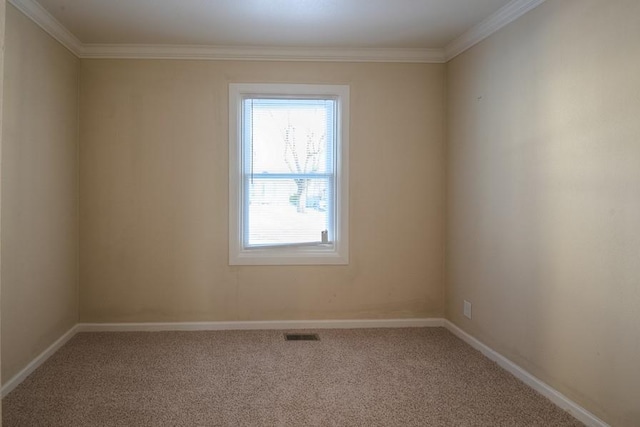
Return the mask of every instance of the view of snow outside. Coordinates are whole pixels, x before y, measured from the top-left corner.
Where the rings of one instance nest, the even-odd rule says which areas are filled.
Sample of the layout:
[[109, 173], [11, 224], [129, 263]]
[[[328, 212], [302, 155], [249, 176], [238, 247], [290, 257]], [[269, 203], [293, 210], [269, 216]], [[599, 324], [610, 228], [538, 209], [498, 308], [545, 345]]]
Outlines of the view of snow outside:
[[321, 231], [329, 229], [330, 224], [328, 197], [332, 195], [333, 171], [333, 133], [331, 129], [335, 102], [331, 100], [285, 99], [246, 99], [244, 105], [247, 140], [244, 167], [247, 197], [246, 230], [247, 245], [254, 246], [276, 244], [293, 244], [321, 242]]

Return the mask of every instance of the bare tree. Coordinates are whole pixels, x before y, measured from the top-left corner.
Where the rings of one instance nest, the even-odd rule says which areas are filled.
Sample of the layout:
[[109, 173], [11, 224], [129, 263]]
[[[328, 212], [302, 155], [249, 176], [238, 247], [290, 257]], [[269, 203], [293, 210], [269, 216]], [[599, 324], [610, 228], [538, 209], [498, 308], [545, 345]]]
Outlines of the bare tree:
[[[324, 134], [317, 136], [313, 131], [308, 130], [305, 136], [305, 147], [303, 151], [298, 145], [297, 128], [289, 123], [285, 129], [284, 134], [284, 140], [285, 144], [284, 153], [284, 158], [287, 165], [291, 172], [301, 174], [317, 172], [319, 168], [326, 135]], [[295, 181], [297, 188], [295, 196], [295, 200], [297, 207], [297, 211], [301, 213], [305, 212], [307, 199], [307, 190], [310, 180], [306, 178], [298, 178], [293, 180]], [[301, 153], [303, 158], [301, 160]]]

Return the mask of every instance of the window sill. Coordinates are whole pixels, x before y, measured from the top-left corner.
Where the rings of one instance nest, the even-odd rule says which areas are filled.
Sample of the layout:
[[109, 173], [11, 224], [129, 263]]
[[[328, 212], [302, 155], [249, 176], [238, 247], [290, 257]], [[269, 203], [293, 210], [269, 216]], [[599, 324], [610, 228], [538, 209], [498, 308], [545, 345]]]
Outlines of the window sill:
[[281, 249], [274, 248], [262, 249], [258, 248], [245, 250], [235, 253], [230, 254], [229, 264], [232, 265], [346, 265], [349, 263], [348, 256], [344, 251], [336, 251], [333, 247], [330, 249], [311, 248]]

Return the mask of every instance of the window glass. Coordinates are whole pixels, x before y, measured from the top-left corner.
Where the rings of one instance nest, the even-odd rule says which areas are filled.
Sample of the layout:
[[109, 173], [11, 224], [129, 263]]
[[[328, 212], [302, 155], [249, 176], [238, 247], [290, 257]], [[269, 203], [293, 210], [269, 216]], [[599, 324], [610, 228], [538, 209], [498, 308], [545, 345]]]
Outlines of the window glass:
[[322, 235], [326, 232], [325, 244], [333, 238], [333, 201], [334, 189], [335, 101], [310, 99], [275, 99], [245, 98], [243, 102], [243, 141], [244, 147], [243, 178], [246, 191], [242, 207], [247, 211], [244, 232], [244, 246], [322, 243]]

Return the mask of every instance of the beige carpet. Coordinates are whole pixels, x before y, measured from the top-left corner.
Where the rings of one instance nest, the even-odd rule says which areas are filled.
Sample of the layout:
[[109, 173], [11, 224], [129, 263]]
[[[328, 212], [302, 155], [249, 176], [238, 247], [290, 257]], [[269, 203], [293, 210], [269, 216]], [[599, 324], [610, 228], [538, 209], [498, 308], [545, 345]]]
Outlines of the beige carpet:
[[155, 332], [143, 333], [81, 333], [77, 335], [3, 400], [3, 426], [413, 426], [576, 426], [583, 425], [442, 328], [405, 328], [396, 329], [319, 330], [320, 342], [284, 341], [283, 331]]

